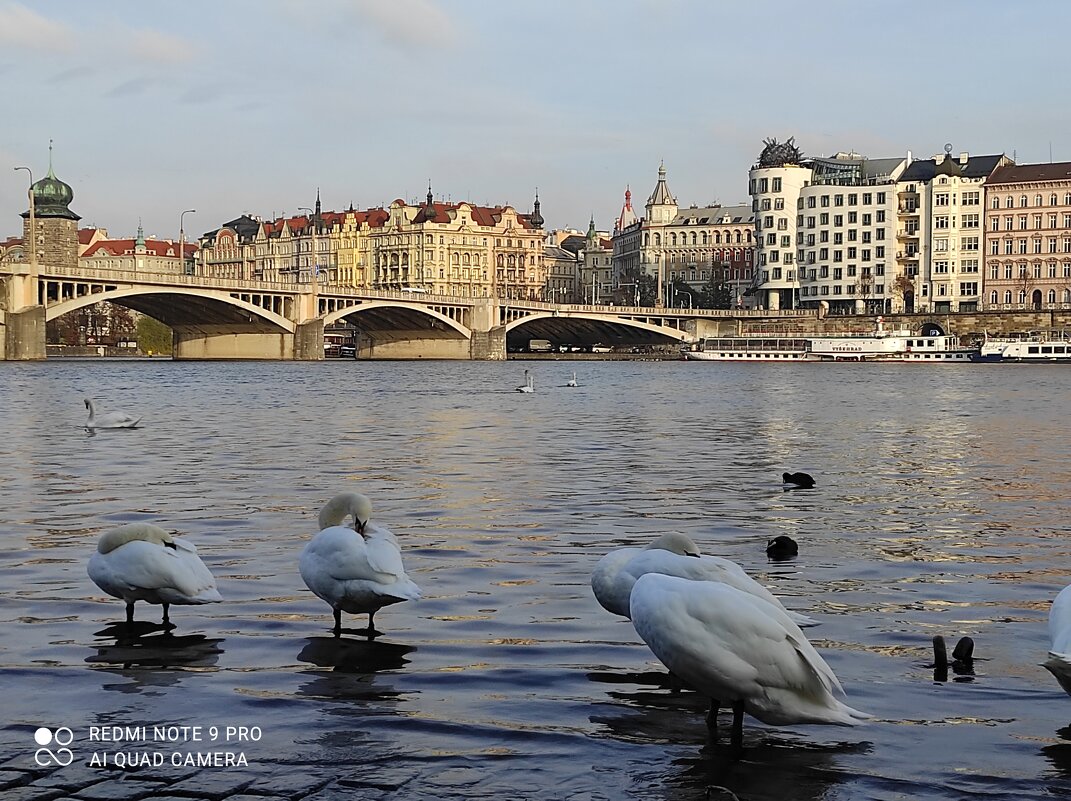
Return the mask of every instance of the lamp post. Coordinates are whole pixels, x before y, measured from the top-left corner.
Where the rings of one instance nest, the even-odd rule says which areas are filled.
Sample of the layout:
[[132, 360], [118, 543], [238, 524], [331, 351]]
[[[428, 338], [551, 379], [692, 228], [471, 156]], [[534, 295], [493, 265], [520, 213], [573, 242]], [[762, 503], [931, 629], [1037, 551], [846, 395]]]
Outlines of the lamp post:
[[29, 179], [28, 197], [29, 201], [29, 218], [30, 240], [30, 268], [32, 272], [36, 267], [36, 242], [37, 236], [35, 220], [35, 202], [33, 188], [34, 183], [31, 168], [24, 166], [15, 166], [14, 171], [24, 170], [28, 173]]
[[692, 309], [692, 295], [690, 291], [677, 289], [676, 292], [677, 295], [682, 294], [686, 294], [688, 297], [688, 309]]
[[314, 285], [318, 282], [317, 261], [317, 232], [314, 217], [314, 210], [308, 207], [298, 207], [298, 211], [307, 211], [309, 214], [311, 233], [312, 259], [311, 281]]
[[188, 213], [196, 213], [195, 209], [188, 209], [190, 210], [185, 210], [180, 213], [180, 226], [179, 249], [179, 255], [181, 270], [183, 274], [187, 274], [187, 268], [184, 250], [184, 216]]

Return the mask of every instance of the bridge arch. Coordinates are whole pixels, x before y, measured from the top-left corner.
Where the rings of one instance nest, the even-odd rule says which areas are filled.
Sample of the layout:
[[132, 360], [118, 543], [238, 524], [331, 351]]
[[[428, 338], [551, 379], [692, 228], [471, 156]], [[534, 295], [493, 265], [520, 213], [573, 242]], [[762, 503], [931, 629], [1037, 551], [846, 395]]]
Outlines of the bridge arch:
[[224, 291], [177, 287], [127, 287], [96, 293], [91, 293], [59, 302], [48, 304], [46, 308], [46, 322], [51, 321], [69, 312], [103, 301], [120, 302], [126, 299], [129, 303], [121, 303], [173, 326], [183, 322], [181, 308], [178, 315], [166, 315], [153, 310], [156, 304], [136, 302], [140, 298], [148, 300], [152, 297], [180, 297], [205, 301], [249, 313], [251, 322], [255, 318], [287, 333], [294, 333], [296, 329], [295, 323], [283, 316], [237, 298]]
[[427, 317], [456, 332], [465, 339], [472, 339], [472, 330], [450, 317], [423, 304], [403, 302], [388, 300], [367, 300], [328, 313], [323, 317], [325, 326], [329, 326], [348, 316], [383, 310], [388, 312], [393, 309], [405, 312], [412, 316], [413, 312]]
[[564, 331], [569, 330], [571, 321], [583, 322], [583, 326], [576, 326], [592, 333], [601, 327], [609, 332], [621, 327], [650, 335], [656, 335], [678, 342], [690, 342], [694, 338], [689, 333], [681, 329], [615, 315], [601, 315], [597, 313], [573, 312], [562, 312], [535, 312], [511, 321], [504, 326], [504, 331], [507, 335], [511, 332], [526, 325], [537, 324], [532, 326], [538, 334], [543, 334], [539, 329], [549, 325]]

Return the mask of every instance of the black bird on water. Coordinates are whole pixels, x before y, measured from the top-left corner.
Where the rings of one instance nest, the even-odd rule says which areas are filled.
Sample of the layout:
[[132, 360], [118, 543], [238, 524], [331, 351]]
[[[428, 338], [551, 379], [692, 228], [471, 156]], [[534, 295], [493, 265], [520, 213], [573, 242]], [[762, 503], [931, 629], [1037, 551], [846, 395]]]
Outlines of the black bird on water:
[[775, 560], [779, 560], [791, 558], [798, 555], [798, 545], [791, 537], [784, 535], [779, 535], [767, 543], [766, 552], [768, 558]]
[[788, 473], [786, 472], [782, 474], [782, 479], [784, 484], [791, 484], [801, 488], [811, 488], [815, 486], [815, 481], [813, 477], [806, 473], [802, 472]]

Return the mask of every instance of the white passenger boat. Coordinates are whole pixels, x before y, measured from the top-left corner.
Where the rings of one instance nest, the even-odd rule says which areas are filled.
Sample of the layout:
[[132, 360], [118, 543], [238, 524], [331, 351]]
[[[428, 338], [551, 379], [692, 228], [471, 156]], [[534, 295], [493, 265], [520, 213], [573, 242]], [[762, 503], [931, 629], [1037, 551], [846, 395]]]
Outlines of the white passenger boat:
[[1071, 363], [1071, 332], [1063, 331], [1050, 331], [1048, 332], [1032, 332], [1018, 336], [999, 338], [986, 338], [974, 360], [980, 362], [1062, 363]]
[[705, 338], [692, 349], [683, 351], [685, 359], [711, 361], [760, 361], [765, 362], [804, 361], [875, 361], [929, 363], [969, 363], [979, 352], [979, 348], [963, 346], [954, 335], [916, 333], [904, 328], [886, 331], [880, 318], [874, 331], [858, 333], [773, 335], [763, 334]]

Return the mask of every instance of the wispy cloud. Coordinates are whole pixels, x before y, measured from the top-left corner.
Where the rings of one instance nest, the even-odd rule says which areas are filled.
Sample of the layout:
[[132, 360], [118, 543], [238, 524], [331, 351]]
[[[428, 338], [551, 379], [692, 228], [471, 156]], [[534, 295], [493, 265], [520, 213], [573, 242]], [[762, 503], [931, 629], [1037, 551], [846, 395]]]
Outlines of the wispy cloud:
[[138, 77], [122, 82], [106, 92], [104, 96], [110, 98], [119, 98], [128, 97], [142, 93], [149, 88], [152, 83], [149, 79]]
[[167, 64], [180, 64], [192, 61], [195, 56], [195, 48], [190, 41], [160, 31], [149, 29], [132, 29], [127, 31], [129, 52], [139, 60]]
[[403, 47], [416, 46], [432, 46], [445, 47], [454, 44], [458, 38], [458, 31], [451, 17], [432, 0], [392, 0], [388, 3], [381, 0], [348, 0], [348, 5], [360, 18], [376, 28], [377, 32], [390, 44]]
[[8, 2], [0, 4], [0, 44], [28, 49], [73, 50], [77, 43], [77, 38], [73, 30], [63, 24], [45, 17], [18, 3]]

